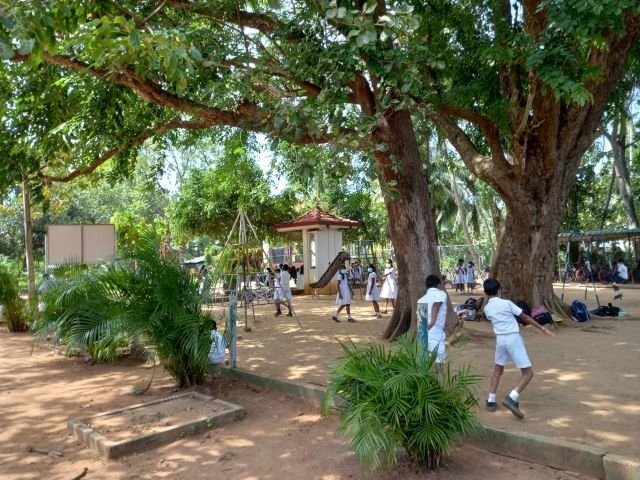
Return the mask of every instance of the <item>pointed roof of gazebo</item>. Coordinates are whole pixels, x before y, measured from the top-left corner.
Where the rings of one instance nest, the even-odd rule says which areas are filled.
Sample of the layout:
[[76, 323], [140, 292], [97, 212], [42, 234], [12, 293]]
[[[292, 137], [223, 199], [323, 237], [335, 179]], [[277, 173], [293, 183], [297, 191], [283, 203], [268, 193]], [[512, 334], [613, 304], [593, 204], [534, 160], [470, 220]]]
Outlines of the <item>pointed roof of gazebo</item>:
[[294, 231], [298, 230], [318, 228], [322, 227], [344, 229], [356, 228], [360, 226], [360, 222], [336, 216], [317, 206], [296, 219], [290, 221], [277, 224], [272, 226], [279, 232]]

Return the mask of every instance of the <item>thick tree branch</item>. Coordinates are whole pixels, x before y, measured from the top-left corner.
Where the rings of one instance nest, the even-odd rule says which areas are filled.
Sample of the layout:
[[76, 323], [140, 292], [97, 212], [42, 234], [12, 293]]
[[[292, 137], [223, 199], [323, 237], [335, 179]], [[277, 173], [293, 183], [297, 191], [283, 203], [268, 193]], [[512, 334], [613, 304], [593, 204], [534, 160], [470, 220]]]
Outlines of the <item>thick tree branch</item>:
[[189, 0], [168, 0], [167, 4], [177, 10], [181, 10], [195, 13], [202, 16], [221, 21], [232, 23], [242, 27], [252, 28], [261, 32], [271, 32], [285, 26], [285, 24], [267, 15], [240, 10], [229, 12], [199, 5], [200, 2], [196, 2]]
[[174, 120], [153, 128], [148, 129], [118, 146], [109, 150], [97, 158], [88, 165], [77, 169], [63, 176], [54, 176], [46, 175], [41, 178], [44, 183], [48, 185], [55, 183], [64, 183], [69, 182], [81, 176], [89, 175], [110, 159], [132, 148], [138, 147], [151, 137], [159, 135], [171, 130], [182, 129], [198, 129], [210, 126], [206, 121], [188, 121]]
[[475, 175], [491, 184], [500, 191], [499, 184], [499, 180], [510, 172], [512, 168], [508, 163], [504, 157], [493, 158], [480, 154], [478, 150], [463, 130], [458, 126], [456, 122], [444, 114], [435, 112], [426, 116], [438, 127], [458, 153], [468, 169]]
[[[562, 120], [562, 129], [560, 133], [561, 143], [561, 153], [566, 154], [571, 151], [584, 152], [592, 143], [601, 122], [602, 114], [607, 103], [616, 87], [623, 72], [631, 51], [640, 40], [640, 15], [627, 15], [625, 19], [624, 34], [619, 31], [610, 31], [606, 33], [608, 48], [604, 49], [592, 48], [589, 58], [589, 64], [599, 69], [602, 73], [602, 77], [587, 82], [587, 88], [594, 96], [589, 108], [581, 107], [575, 103], [568, 106]], [[571, 124], [577, 124], [582, 126], [579, 137], [570, 135]]]
[[355, 78], [351, 81], [347, 82], [347, 86], [352, 90], [353, 94], [348, 96], [348, 100], [361, 106], [362, 109], [365, 114], [370, 115], [374, 114], [376, 109], [376, 100], [374, 95], [367, 80], [363, 74], [359, 72], [355, 72]]
[[[82, 73], [126, 87], [135, 92], [148, 102], [185, 113], [200, 119], [210, 126], [226, 126], [244, 128], [255, 132], [266, 133], [271, 133], [271, 115], [255, 104], [248, 101], [240, 102], [234, 111], [224, 110], [196, 103], [190, 100], [182, 98], [162, 88], [150, 80], [141, 77], [132, 69], [128, 67], [121, 67], [115, 71], [110, 71], [93, 67], [83, 62], [66, 56], [45, 54], [42, 59], [46, 64], [57, 65], [77, 72]], [[330, 142], [331, 137], [307, 133], [291, 138], [285, 138], [290, 142], [300, 144], [318, 144]], [[17, 55], [12, 58], [13, 62], [26, 61], [28, 55]]]
[[486, 139], [492, 156], [494, 160], [506, 163], [505, 155], [500, 140], [500, 134], [498, 125], [488, 118], [469, 109], [451, 105], [443, 104], [438, 106], [438, 111], [444, 115], [457, 117], [470, 122], [476, 125], [480, 128]]

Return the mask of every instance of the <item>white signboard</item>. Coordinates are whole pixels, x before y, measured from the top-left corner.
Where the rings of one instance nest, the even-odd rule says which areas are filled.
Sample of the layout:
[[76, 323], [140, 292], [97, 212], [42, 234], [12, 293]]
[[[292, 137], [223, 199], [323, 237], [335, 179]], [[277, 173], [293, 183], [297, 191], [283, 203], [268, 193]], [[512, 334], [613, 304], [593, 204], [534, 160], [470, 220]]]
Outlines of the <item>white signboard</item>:
[[95, 264], [111, 260], [115, 256], [116, 250], [115, 225], [110, 224], [101, 225], [48, 225], [45, 243], [46, 265], [56, 265], [67, 263]]

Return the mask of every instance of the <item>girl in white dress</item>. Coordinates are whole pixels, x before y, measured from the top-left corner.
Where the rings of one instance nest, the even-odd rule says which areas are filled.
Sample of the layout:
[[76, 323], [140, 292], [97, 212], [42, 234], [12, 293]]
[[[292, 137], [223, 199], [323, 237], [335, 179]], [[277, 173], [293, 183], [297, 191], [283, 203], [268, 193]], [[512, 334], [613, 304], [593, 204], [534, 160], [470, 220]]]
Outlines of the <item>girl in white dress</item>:
[[355, 320], [351, 317], [350, 306], [353, 296], [353, 291], [349, 281], [346, 268], [342, 267], [339, 272], [337, 281], [338, 291], [336, 299], [336, 303], [337, 307], [335, 315], [331, 317], [334, 321], [339, 323], [340, 321], [338, 317], [341, 310], [346, 307], [348, 317], [347, 320], [351, 323], [355, 323]]
[[465, 279], [468, 293], [473, 293], [473, 290], [475, 286], [475, 284], [474, 263], [471, 261], [469, 261], [466, 268], [466, 277]]
[[378, 302], [380, 299], [377, 283], [377, 275], [375, 267], [373, 264], [369, 264], [367, 271], [368, 271], [367, 291], [366, 296], [366, 300], [372, 302], [376, 316], [376, 318], [381, 318], [381, 316]]
[[392, 309], [396, 308], [395, 307], [395, 300], [397, 297], [397, 278], [393, 263], [391, 259], [388, 259], [386, 268], [384, 274], [380, 278], [384, 280], [381, 290], [380, 296], [385, 299], [385, 309], [383, 313], [387, 314], [388, 304], [391, 300]]
[[456, 293], [465, 293], [466, 274], [466, 270], [464, 266], [464, 260], [459, 258], [457, 266], [455, 270], [455, 274], [454, 281]]

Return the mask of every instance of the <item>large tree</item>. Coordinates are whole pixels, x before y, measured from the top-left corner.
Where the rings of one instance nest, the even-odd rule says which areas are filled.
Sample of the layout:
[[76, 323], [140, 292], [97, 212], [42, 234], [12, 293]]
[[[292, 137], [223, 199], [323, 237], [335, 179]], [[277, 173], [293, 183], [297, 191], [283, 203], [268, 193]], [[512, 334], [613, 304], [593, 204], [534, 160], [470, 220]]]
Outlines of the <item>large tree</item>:
[[452, 60], [450, 68], [430, 75], [439, 92], [435, 107], [427, 105], [427, 114], [455, 148], [470, 171], [497, 191], [507, 207], [506, 223], [492, 272], [503, 280], [503, 291], [507, 296], [524, 299], [533, 304], [545, 303], [560, 312], [563, 307], [552, 293], [552, 282], [557, 237], [561, 225], [563, 210], [583, 156], [595, 138], [605, 109], [623, 74], [629, 58], [640, 37], [640, 4], [636, 1], [581, 0], [576, 2], [528, 0], [520, 2], [498, 0], [490, 2], [458, 2], [467, 6], [456, 10], [456, 17], [425, 33]]
[[225, 125], [265, 133], [299, 144], [331, 143], [367, 152], [374, 158], [390, 219], [388, 231], [396, 249], [399, 269], [404, 272], [395, 316], [406, 330], [412, 319], [412, 306], [423, 290], [424, 276], [438, 270], [435, 230], [427, 193], [427, 183], [411, 116], [409, 87], [420, 75], [415, 65], [430, 55], [413, 34], [420, 23], [407, 4], [388, 6], [383, 2], [357, 2], [338, 6], [335, 1], [264, 3], [172, 0], [160, 2], [118, 1], [67, 1], [15, 2], [11, 10], [2, 13], [3, 34], [0, 40], [0, 54], [11, 61], [56, 66], [89, 83], [104, 82], [122, 87], [116, 96], [135, 91], [144, 101], [163, 108], [148, 109], [145, 118], [121, 140], [122, 147], [114, 146], [88, 164], [92, 168], [108, 154], [110, 158], [149, 137], [177, 128], [206, 128]]
[[[551, 269], [555, 238], [567, 189], [600, 119], [602, 109], [617, 81], [638, 34], [638, 6], [636, 1], [579, 1], [453, 1], [317, 0], [280, 2], [191, 0], [133, 1], [14, 1], [10, 10], [1, 11], [0, 55], [14, 62], [63, 68], [76, 94], [89, 93], [92, 84], [102, 93], [110, 86], [105, 102], [132, 101], [131, 91], [147, 104], [134, 126], [126, 116], [121, 122], [131, 127], [109, 137], [92, 127], [87, 111], [70, 126], [90, 128], [103, 148], [83, 171], [137, 147], [147, 138], [181, 128], [210, 128], [223, 125], [261, 132], [299, 144], [329, 143], [366, 152], [373, 160], [390, 220], [388, 232], [397, 254], [401, 288], [389, 335], [405, 330], [413, 320], [412, 306], [423, 290], [423, 277], [439, 270], [434, 219], [412, 114], [421, 106], [456, 148], [471, 171], [491, 184], [502, 196], [509, 210], [497, 270], [511, 291], [533, 300], [551, 297]], [[476, 133], [462, 128], [476, 125]], [[85, 147], [74, 143], [69, 150]]]

